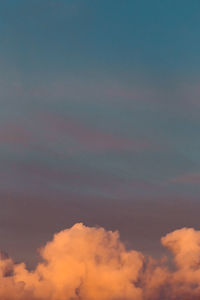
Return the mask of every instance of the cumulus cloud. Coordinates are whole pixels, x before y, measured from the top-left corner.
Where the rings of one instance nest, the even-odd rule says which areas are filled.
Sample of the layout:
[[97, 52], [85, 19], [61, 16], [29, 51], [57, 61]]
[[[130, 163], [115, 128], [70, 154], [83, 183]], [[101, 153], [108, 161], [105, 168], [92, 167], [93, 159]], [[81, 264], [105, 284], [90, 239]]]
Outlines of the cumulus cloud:
[[97, 227], [86, 227], [81, 222], [70, 228], [62, 231], [54, 235], [53, 240], [47, 243], [40, 251], [42, 260], [33, 271], [28, 271], [24, 263], [15, 264], [12, 259], [2, 253], [0, 256], [0, 300], [7, 300], [116, 300], [189, 300], [196, 300], [200, 298], [200, 232], [190, 228], [184, 228], [168, 234], [161, 239], [162, 244], [170, 250], [173, 256], [174, 262], [174, 267], [169, 267], [168, 260], [165, 256], [160, 260], [155, 260], [150, 257], [145, 257], [142, 253], [133, 250], [128, 251], [120, 240], [118, 232], [106, 231], [105, 229]]

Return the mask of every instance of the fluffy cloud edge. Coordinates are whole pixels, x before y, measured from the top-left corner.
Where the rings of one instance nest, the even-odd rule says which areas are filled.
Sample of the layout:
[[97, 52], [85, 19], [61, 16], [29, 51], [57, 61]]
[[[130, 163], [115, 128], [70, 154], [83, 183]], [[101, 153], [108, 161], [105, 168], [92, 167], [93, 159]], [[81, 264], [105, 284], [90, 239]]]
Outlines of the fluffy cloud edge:
[[170, 269], [167, 258], [156, 260], [149, 256], [148, 257], [138, 251], [132, 250], [127, 250], [124, 244], [120, 241], [120, 237], [118, 231], [108, 231], [101, 227], [88, 227], [81, 223], [78, 223], [71, 227], [55, 234], [52, 240], [46, 243], [40, 251], [42, 260], [33, 271], [29, 271], [24, 263], [15, 264], [13, 260], [4, 254], [0, 255], [0, 299], [5, 300], [48, 300], [144, 300], [197, 300], [200, 296], [200, 232], [192, 228], [183, 228], [168, 234], [161, 238], [162, 245], [170, 250], [173, 257], [174, 267]]

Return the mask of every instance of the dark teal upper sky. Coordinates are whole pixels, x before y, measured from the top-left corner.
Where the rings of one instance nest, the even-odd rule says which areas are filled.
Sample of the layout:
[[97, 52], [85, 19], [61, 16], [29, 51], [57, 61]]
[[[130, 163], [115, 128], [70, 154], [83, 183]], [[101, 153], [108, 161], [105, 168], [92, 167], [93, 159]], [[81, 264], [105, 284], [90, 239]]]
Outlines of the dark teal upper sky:
[[118, 71], [118, 76], [127, 75], [133, 75], [134, 71], [148, 73], [149, 76], [158, 76], [164, 72], [168, 75], [185, 71], [193, 73], [198, 72], [199, 52], [199, 1], [161, 1], [120, 1], [96, 1], [38, 0], [18, 1], [8, 0], [0, 3], [1, 29], [1, 51], [10, 63], [21, 69], [25, 73], [31, 70], [31, 75], [43, 74], [47, 71], [53, 71], [52, 77], [57, 73], [73, 71], [80, 72], [90, 71], [97, 73], [104, 70], [107, 74]]
[[154, 253], [157, 246], [156, 242], [159, 237], [169, 231], [182, 226], [199, 226], [200, 158], [200, 87], [200, 1], [168, 1], [70, 0], [8, 0], [0, 2], [0, 125], [0, 203], [1, 207], [0, 218], [1, 225], [0, 236], [7, 252], [19, 259], [24, 256], [31, 263], [35, 260], [31, 251], [41, 243], [49, 238], [53, 232], [81, 221], [89, 225], [97, 224], [113, 229], [119, 229], [122, 233], [122, 238], [128, 243], [136, 242], [135, 248]]

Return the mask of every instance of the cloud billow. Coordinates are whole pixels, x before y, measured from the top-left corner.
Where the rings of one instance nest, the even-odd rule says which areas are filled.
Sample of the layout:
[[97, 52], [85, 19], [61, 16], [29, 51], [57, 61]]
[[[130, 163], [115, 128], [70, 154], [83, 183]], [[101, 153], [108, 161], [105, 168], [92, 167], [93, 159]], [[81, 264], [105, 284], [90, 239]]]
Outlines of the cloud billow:
[[77, 223], [72, 228], [64, 230], [55, 234], [53, 240], [47, 243], [40, 251], [42, 260], [33, 271], [28, 271], [24, 263], [15, 264], [13, 260], [4, 254], [0, 255], [0, 299], [5, 300], [48, 300], [150, 300], [195, 300], [200, 298], [200, 231], [196, 231], [191, 228], [184, 228], [168, 234], [161, 239], [163, 246], [168, 248], [173, 253], [174, 267], [170, 268], [166, 256], [159, 260], [148, 257], [137, 251], [132, 250], [128, 251], [120, 240], [118, 232], [106, 231], [105, 229], [97, 227], [86, 227], [81, 223]]

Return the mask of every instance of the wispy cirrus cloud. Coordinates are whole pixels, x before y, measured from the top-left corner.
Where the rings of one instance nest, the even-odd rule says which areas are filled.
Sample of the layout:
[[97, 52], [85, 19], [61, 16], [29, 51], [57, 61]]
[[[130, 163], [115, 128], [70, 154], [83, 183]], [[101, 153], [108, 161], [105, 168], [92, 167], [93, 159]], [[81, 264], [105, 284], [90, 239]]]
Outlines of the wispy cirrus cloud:
[[64, 118], [53, 115], [48, 115], [43, 118], [43, 124], [48, 126], [49, 135], [56, 137], [59, 136], [65, 136], [66, 139], [71, 138], [79, 147], [88, 151], [95, 151], [99, 152], [106, 151], [121, 151], [125, 150], [136, 151], [142, 151], [154, 147], [153, 143], [148, 140], [142, 139], [135, 139], [127, 137], [120, 136], [120, 135], [93, 128], [85, 125], [81, 120], [73, 119], [68, 117]]
[[23, 126], [17, 123], [10, 121], [12, 122], [8, 122], [1, 124], [0, 131], [0, 141], [1, 145], [7, 144], [14, 145], [20, 145], [25, 146], [29, 145], [36, 140], [35, 139], [33, 136], [33, 133], [27, 129]]
[[200, 182], [200, 173], [185, 173], [187, 174], [183, 174], [170, 179], [169, 182], [176, 184], [199, 184]]

